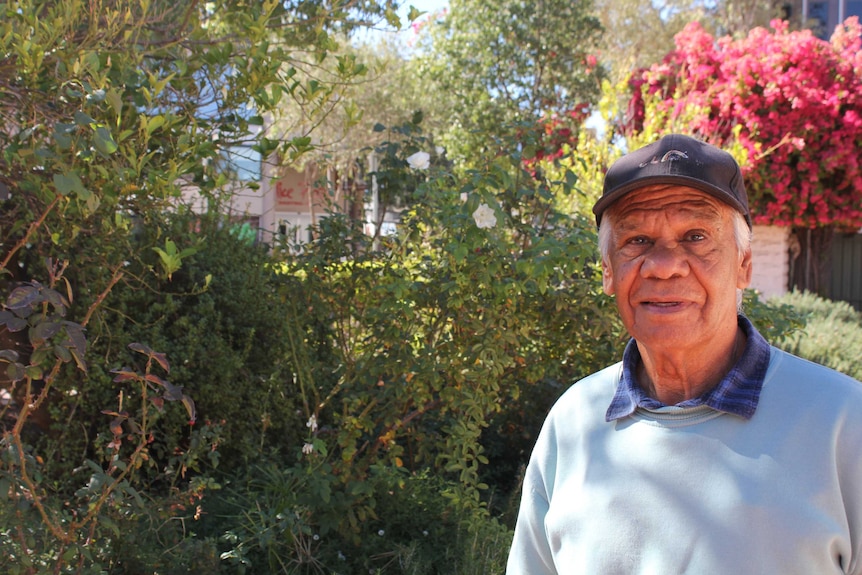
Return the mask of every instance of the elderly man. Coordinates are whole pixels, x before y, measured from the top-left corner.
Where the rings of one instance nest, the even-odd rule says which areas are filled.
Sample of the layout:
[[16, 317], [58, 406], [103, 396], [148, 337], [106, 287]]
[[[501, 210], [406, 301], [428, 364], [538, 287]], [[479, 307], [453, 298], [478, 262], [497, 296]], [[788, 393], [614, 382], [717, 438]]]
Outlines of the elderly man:
[[848, 377], [771, 347], [738, 310], [739, 294], [751, 281], [750, 214], [739, 167], [729, 154], [687, 136], [671, 135], [620, 158], [606, 173], [603, 195], [595, 205], [605, 292], [614, 296], [621, 318], [631, 337], [621, 362], [577, 382], [554, 404], [539, 436], [525, 474], [521, 504], [507, 570], [508, 575], [573, 574], [817, 575], [862, 573], [862, 384]]

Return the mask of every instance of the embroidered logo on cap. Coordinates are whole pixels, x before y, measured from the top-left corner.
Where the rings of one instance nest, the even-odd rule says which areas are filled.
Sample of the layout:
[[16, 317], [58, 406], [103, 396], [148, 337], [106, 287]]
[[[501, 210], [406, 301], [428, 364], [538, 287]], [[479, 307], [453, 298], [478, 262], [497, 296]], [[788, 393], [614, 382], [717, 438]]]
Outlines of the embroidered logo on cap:
[[670, 150], [663, 155], [660, 159], [654, 156], [649, 161], [641, 163], [639, 166], [641, 168], [645, 167], [651, 164], [655, 164], [682, 159], [688, 159], [689, 157], [685, 152], [677, 150]]

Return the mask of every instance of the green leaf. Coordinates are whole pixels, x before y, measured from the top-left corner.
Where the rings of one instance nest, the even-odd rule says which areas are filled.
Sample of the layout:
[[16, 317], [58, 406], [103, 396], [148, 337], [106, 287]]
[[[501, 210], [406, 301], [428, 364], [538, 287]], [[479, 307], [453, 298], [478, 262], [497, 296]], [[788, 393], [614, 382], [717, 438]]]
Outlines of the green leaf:
[[72, 139], [71, 134], [78, 128], [73, 124], [57, 123], [54, 127], [53, 136], [59, 148], [65, 150], [72, 148]]
[[87, 193], [79, 176], [74, 172], [68, 172], [70, 173], [56, 174], [53, 177], [53, 182], [56, 189], [61, 195], [66, 196], [73, 192], [80, 194]]
[[119, 527], [115, 521], [109, 517], [103, 514], [99, 514], [99, 522], [103, 527], [107, 528], [112, 531], [115, 536], [120, 537], [120, 531]]
[[44, 300], [38, 288], [30, 285], [16, 287], [8, 297], [5, 304], [6, 308], [13, 310], [18, 310], [33, 306], [35, 304]]
[[156, 130], [165, 124], [165, 117], [161, 115], [157, 115], [152, 117], [148, 119], [147, 124], [146, 131], [149, 136]]
[[64, 553], [62, 557], [63, 561], [67, 564], [71, 564], [76, 559], [78, 555], [78, 551], [76, 547], [69, 547]]
[[123, 105], [122, 97], [120, 95], [115, 89], [110, 89], [106, 94], [106, 100], [111, 106], [117, 116], [120, 116], [122, 111]]
[[152, 354], [153, 350], [148, 346], [144, 344], [134, 342], [127, 345], [130, 349], [136, 352], [144, 354]]
[[56, 358], [65, 363], [70, 361], [73, 359], [69, 349], [61, 345], [54, 345], [53, 350]]
[[14, 382], [24, 379], [25, 375], [24, 366], [19, 363], [11, 363], [7, 365], [6, 374], [8, 379]]
[[87, 53], [84, 57], [84, 59], [91, 72], [96, 72], [100, 70], [101, 64], [99, 56], [97, 52], [92, 51]]
[[118, 147], [110, 131], [106, 128], [102, 126], [96, 128], [94, 139], [94, 144], [97, 150], [106, 155], [109, 155], [117, 151]]
[[184, 394], [181, 399], [182, 402], [186, 409], [189, 416], [189, 423], [194, 424], [196, 420], [196, 409], [194, 401], [188, 396]]
[[49, 339], [56, 334], [60, 330], [61, 326], [58, 322], [45, 321], [37, 324], [30, 329], [29, 334], [29, 338], [32, 343], [37, 345]]
[[[183, 386], [179, 386], [171, 384], [168, 380], [162, 380], [163, 385], [165, 389], [163, 396], [165, 400], [170, 401], [179, 401], [183, 399], [183, 394], [182, 392]], [[148, 375], [147, 378], [152, 377], [152, 375]]]
[[22, 330], [29, 325], [25, 318], [20, 318], [16, 317], [11, 319], [6, 322], [7, 329], [11, 332], [17, 332]]
[[77, 125], [82, 126], [88, 127], [97, 123], [92, 117], [85, 113], [81, 111], [77, 111], [74, 115], [74, 120]]
[[44, 376], [44, 372], [40, 366], [32, 365], [25, 367], [24, 371], [26, 377], [32, 380], [41, 380]]
[[427, 12], [426, 11], [422, 11], [411, 5], [407, 15], [408, 21], [412, 22]]
[[463, 262], [468, 254], [468, 247], [462, 244], [458, 246], [455, 250], [454, 255], [456, 262]]

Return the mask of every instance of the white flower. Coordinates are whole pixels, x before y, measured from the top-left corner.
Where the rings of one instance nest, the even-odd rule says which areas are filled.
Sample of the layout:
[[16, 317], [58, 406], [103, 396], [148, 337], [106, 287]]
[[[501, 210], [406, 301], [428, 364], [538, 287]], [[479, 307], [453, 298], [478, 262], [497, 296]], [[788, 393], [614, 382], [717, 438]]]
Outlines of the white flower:
[[313, 444], [309, 443], [305, 443], [302, 448], [302, 453], [306, 455], [308, 455], [312, 453], [314, 449], [314, 448]]
[[445, 151], [445, 149], [441, 146], [436, 146], [435, 149], [436, 154], [439, 155], [443, 155]]
[[313, 433], [314, 433], [318, 430], [318, 426], [316, 418], [316, 415], [311, 415], [311, 416], [306, 424], [306, 427], [310, 428], [312, 432]]
[[421, 151], [417, 152], [406, 158], [406, 160], [411, 168], [421, 170], [427, 170], [430, 165], [430, 154]]
[[482, 203], [473, 213], [472, 216], [478, 228], [482, 229], [494, 227], [497, 223], [497, 219], [493, 209], [486, 204]]
[[382, 537], [383, 536], [385, 535], [385, 531], [382, 529], [381, 528], [378, 532], [378, 535]]

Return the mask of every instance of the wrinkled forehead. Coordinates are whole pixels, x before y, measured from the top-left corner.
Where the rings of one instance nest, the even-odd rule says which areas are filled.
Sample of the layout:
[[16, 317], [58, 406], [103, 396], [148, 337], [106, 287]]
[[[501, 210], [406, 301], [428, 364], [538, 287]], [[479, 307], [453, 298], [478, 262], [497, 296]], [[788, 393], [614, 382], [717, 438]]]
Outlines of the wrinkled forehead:
[[708, 220], [720, 220], [730, 208], [711, 195], [692, 188], [674, 185], [657, 184], [640, 188], [629, 193], [609, 207], [608, 212], [615, 222], [621, 223], [625, 221], [632, 222], [660, 214], [667, 215], [675, 215]]

